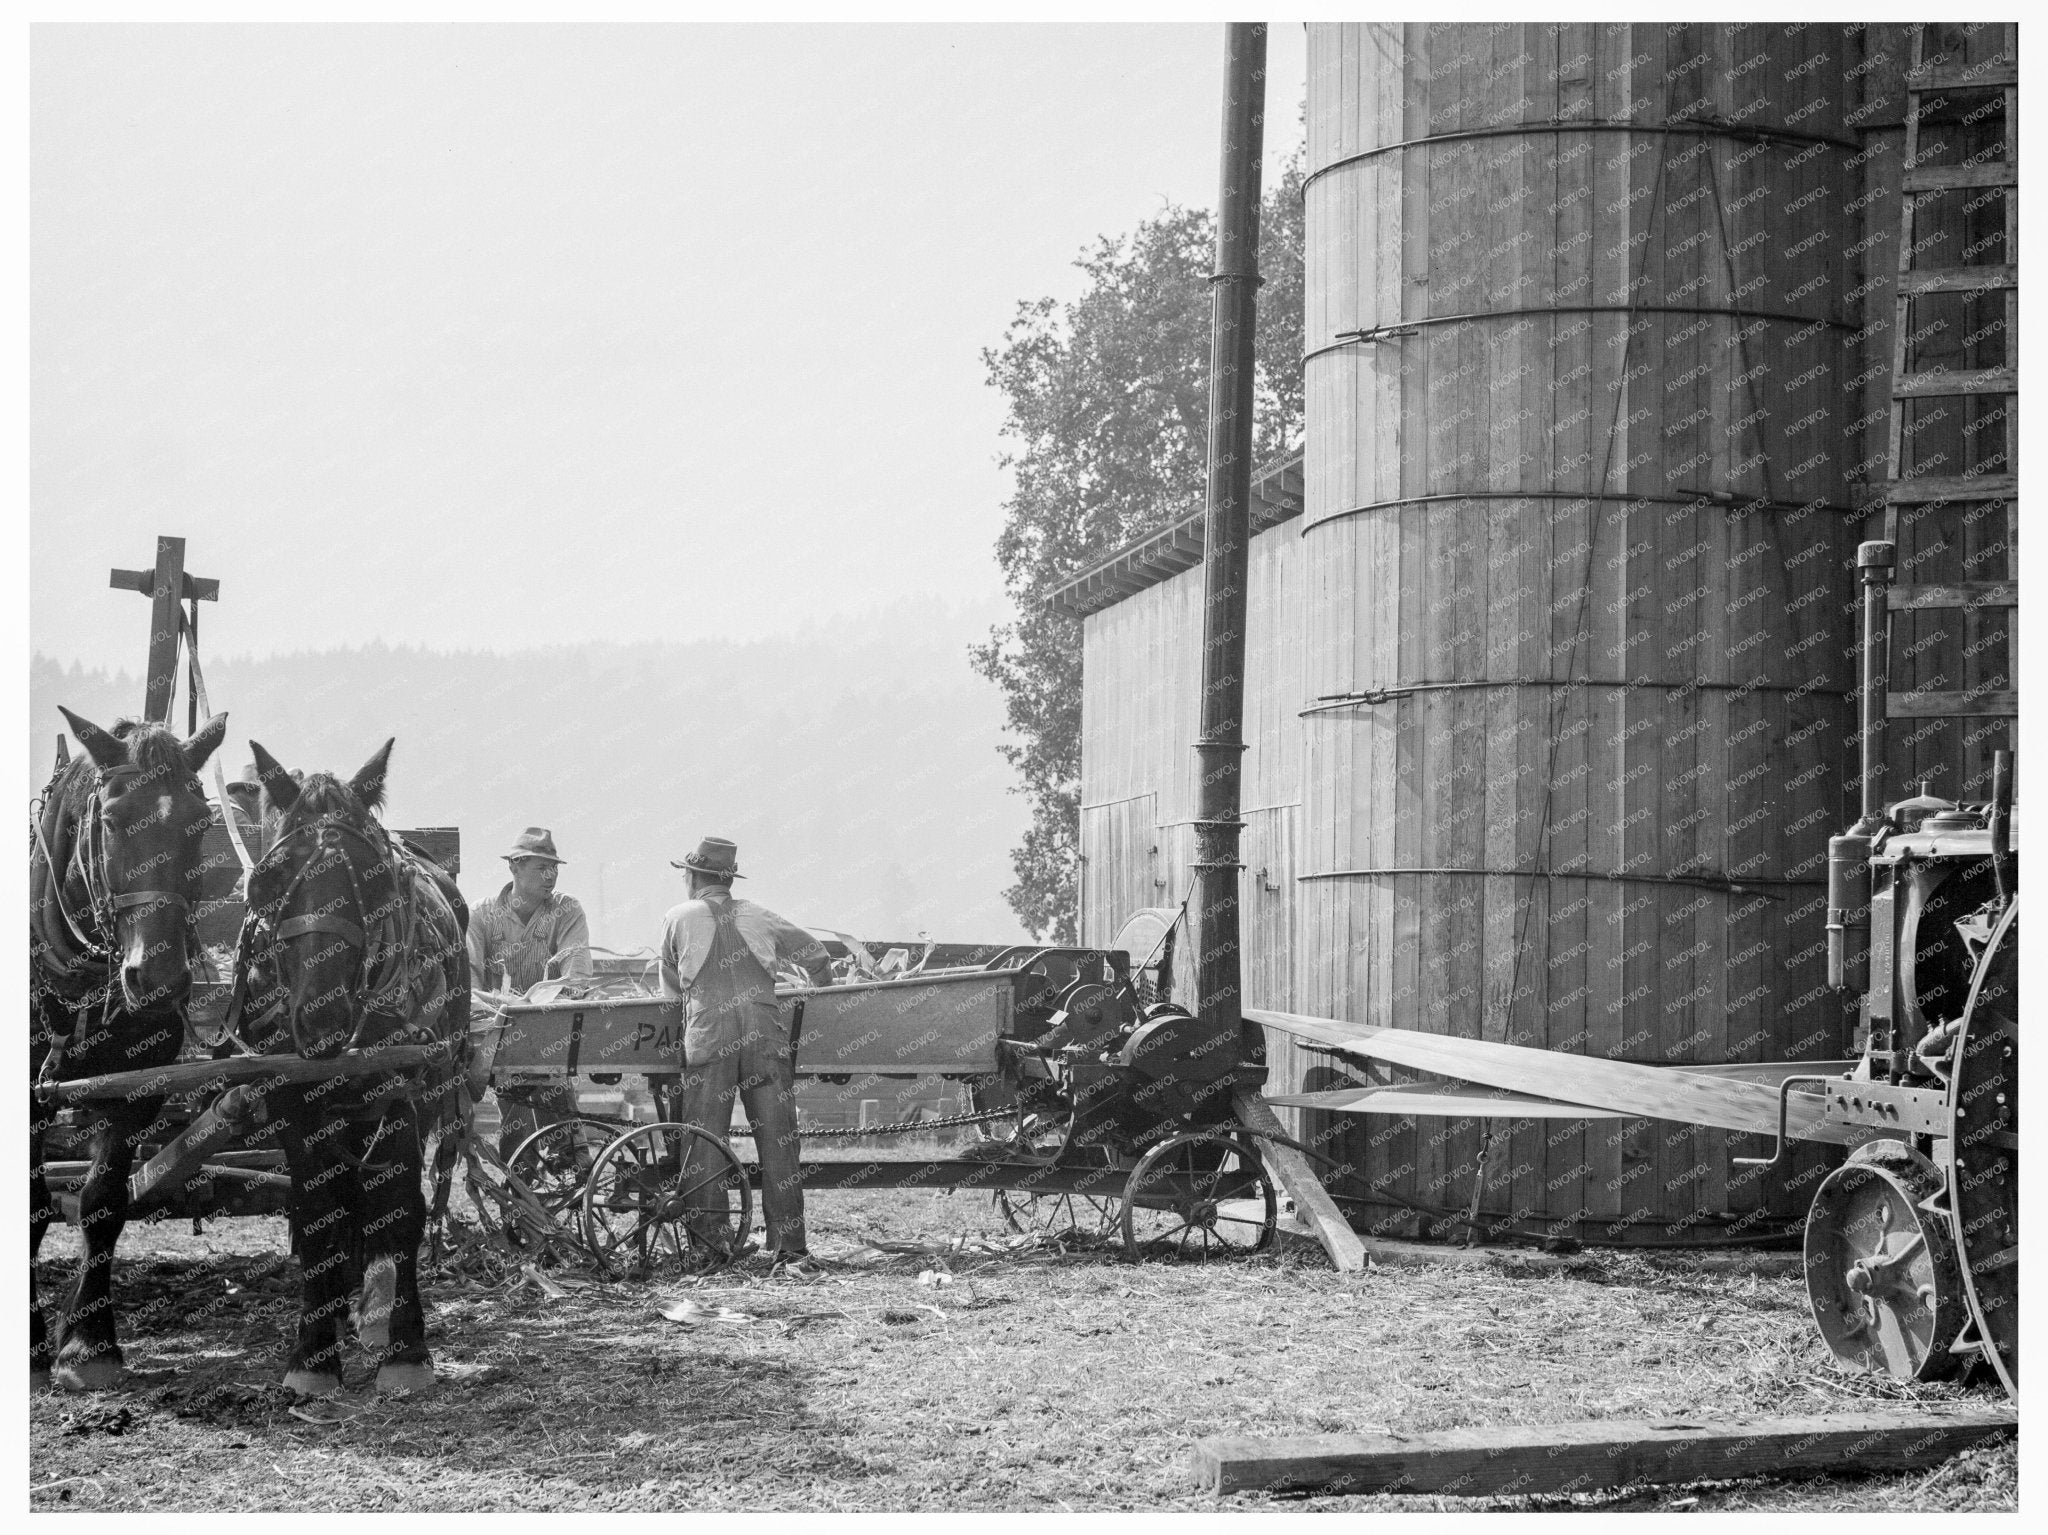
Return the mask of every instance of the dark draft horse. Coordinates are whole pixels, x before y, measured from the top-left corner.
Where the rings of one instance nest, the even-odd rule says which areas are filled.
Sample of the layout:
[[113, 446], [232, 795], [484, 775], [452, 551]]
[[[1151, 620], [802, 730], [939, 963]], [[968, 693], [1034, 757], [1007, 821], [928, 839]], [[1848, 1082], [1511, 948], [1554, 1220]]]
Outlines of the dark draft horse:
[[[166, 1066], [180, 1054], [197, 943], [193, 909], [201, 894], [201, 843], [213, 814], [196, 774], [225, 736], [226, 715], [216, 716], [186, 741], [161, 725], [122, 721], [111, 732], [63, 710], [83, 753], [60, 769], [46, 791], [33, 826], [30, 855], [31, 1080], [53, 1081]], [[77, 1198], [84, 1259], [60, 1320], [54, 1379], [68, 1389], [101, 1390], [117, 1384], [123, 1370], [112, 1291], [112, 1259], [128, 1215], [128, 1181], [137, 1145], [162, 1110], [162, 1097], [98, 1100], [90, 1107], [90, 1167]], [[43, 1142], [50, 1118], [32, 1094], [30, 1107], [31, 1211], [30, 1338], [32, 1384], [48, 1380], [53, 1363], [34, 1287], [34, 1258], [56, 1213], [42, 1172]]]
[[346, 1077], [271, 1090], [264, 1105], [292, 1173], [291, 1233], [303, 1280], [299, 1324], [286, 1366], [285, 1386], [305, 1396], [340, 1390], [345, 1320], [359, 1285], [360, 1342], [379, 1357], [377, 1389], [426, 1389], [434, 1381], [416, 1275], [424, 1231], [423, 1163], [425, 1139], [457, 1113], [457, 1086], [467, 1066], [470, 987], [465, 939], [468, 911], [452, 879], [422, 853], [390, 834], [372, 813], [382, 805], [390, 740], [347, 782], [322, 772], [299, 779], [251, 741], [266, 800], [265, 849], [252, 872], [227, 1021], [243, 1050], [321, 1059], [349, 1050], [401, 1044], [435, 1045], [441, 1051], [426, 1068]]

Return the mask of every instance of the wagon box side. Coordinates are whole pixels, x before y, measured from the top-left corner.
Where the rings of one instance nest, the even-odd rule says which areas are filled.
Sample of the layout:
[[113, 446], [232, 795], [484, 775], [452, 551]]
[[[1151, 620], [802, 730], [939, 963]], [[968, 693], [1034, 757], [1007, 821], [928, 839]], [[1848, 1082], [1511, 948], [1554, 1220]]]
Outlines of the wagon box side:
[[967, 1076], [997, 1071], [997, 1041], [1010, 1033], [1016, 977], [1010, 972], [970, 972], [958, 975], [862, 982], [805, 992], [779, 992], [786, 1019], [793, 1021], [793, 1005], [801, 999], [803, 1010], [796, 1060], [798, 1075]]
[[[1015, 978], [1011, 973], [972, 972], [959, 975], [856, 983], [813, 990], [782, 988], [777, 993], [785, 1025], [798, 1034], [796, 1073], [806, 1077], [871, 1076], [885, 1077], [970, 1076], [997, 1070], [997, 1041], [1009, 1031]], [[683, 1065], [683, 1003], [677, 999], [650, 997], [508, 1005], [493, 1057], [492, 1073], [505, 1082], [552, 1080], [577, 1074], [674, 1073]]]

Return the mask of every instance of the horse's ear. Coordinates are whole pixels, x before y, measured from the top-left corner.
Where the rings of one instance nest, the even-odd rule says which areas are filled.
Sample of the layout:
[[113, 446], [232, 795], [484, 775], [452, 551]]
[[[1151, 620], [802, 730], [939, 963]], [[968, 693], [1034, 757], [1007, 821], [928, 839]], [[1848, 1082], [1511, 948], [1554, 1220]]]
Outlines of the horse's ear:
[[211, 717], [204, 726], [181, 744], [180, 751], [188, 771], [196, 775], [224, 739], [227, 715], [223, 713]]
[[127, 765], [130, 759], [126, 745], [95, 724], [59, 706], [73, 734], [98, 768], [105, 771]]
[[300, 792], [300, 786], [286, 769], [259, 744], [252, 739], [249, 744], [265, 792], [273, 804], [280, 810], [288, 810], [295, 804]]
[[387, 740], [382, 746], [351, 779], [350, 787], [365, 809], [378, 809], [383, 802], [389, 755], [395, 743], [393, 738]]

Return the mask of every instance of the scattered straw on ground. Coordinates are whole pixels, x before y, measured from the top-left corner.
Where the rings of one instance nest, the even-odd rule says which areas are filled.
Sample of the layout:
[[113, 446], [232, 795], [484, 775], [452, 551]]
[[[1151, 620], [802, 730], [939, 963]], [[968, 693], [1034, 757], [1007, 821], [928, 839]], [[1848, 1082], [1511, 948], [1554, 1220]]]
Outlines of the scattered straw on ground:
[[[811, 1196], [814, 1249], [840, 1262], [818, 1281], [770, 1280], [759, 1266], [702, 1280], [650, 1284], [432, 1281], [427, 1293], [440, 1386], [423, 1398], [375, 1396], [368, 1359], [356, 1360], [335, 1403], [296, 1404], [277, 1387], [296, 1283], [280, 1220], [221, 1221], [199, 1238], [167, 1226], [139, 1228], [124, 1248], [120, 1282], [132, 1385], [97, 1397], [38, 1394], [31, 1402], [31, 1506], [95, 1509], [1157, 1509], [1214, 1507], [1187, 1470], [1193, 1441], [1206, 1434], [1404, 1431], [1601, 1417], [1816, 1413], [1877, 1401], [1954, 1399], [1965, 1393], [1841, 1374], [1813, 1334], [1797, 1276], [1592, 1253], [1566, 1266], [1406, 1267], [1340, 1277], [1312, 1247], [1222, 1264], [1123, 1264], [1113, 1250], [1070, 1251], [1016, 1240], [986, 1197], [885, 1191]], [[1492, 1506], [1901, 1510], [2016, 1508], [2016, 1449], [2008, 1440], [1915, 1475], [1747, 1481]], [[1241, 1497], [1231, 1504], [1385, 1509], [1467, 1505], [1444, 1499]], [[41, 1293], [58, 1296], [75, 1238], [59, 1231], [45, 1244]]]

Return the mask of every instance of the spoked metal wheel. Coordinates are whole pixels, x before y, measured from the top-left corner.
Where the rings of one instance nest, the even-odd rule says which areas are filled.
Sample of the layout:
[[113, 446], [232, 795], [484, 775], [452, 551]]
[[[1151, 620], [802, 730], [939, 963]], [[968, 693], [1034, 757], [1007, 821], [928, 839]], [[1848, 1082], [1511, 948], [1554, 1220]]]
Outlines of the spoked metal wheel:
[[1066, 1245], [1091, 1245], [1109, 1242], [1120, 1234], [1121, 1203], [1115, 1195], [1097, 1195], [1062, 1191], [1041, 1193], [997, 1189], [994, 1202], [1012, 1231]]
[[527, 1186], [550, 1215], [576, 1235], [583, 1192], [601, 1151], [626, 1127], [617, 1121], [590, 1117], [579, 1117], [544, 1125], [520, 1142], [514, 1149], [506, 1166]]
[[638, 1127], [616, 1137], [599, 1153], [582, 1193], [583, 1243], [603, 1270], [612, 1274], [644, 1278], [665, 1267], [695, 1273], [737, 1257], [751, 1227], [752, 1195], [743, 1167], [724, 1141], [697, 1126], [667, 1122]]
[[1121, 1224], [1126, 1257], [1137, 1262], [1150, 1257], [1208, 1259], [1265, 1252], [1273, 1245], [1277, 1220], [1277, 1197], [1273, 1181], [1257, 1151], [1245, 1140], [1222, 1134], [1200, 1132], [1174, 1136], [1149, 1149], [1133, 1171], [1126, 1186]]
[[2017, 1396], [2018, 1356], [2018, 1005], [2017, 960], [2019, 938], [2016, 898], [1995, 928], [1975, 974], [1964, 1024], [1951, 1064], [1949, 1150], [1954, 1162], [1947, 1207], [1951, 1238], [1956, 1243], [1971, 1319], [1970, 1339], [2010, 1395]]
[[1838, 1359], [1861, 1368], [1906, 1380], [1936, 1380], [1954, 1374], [1962, 1361], [1949, 1351], [1968, 1317], [1961, 1276], [1946, 1218], [1932, 1202], [1942, 1192], [1943, 1176], [1933, 1163], [1900, 1140], [1883, 1139], [1863, 1144], [1817, 1190], [1805, 1227], [1805, 1269], [1811, 1307], [1818, 1329]]

